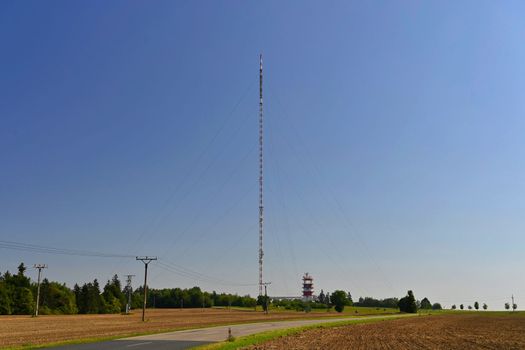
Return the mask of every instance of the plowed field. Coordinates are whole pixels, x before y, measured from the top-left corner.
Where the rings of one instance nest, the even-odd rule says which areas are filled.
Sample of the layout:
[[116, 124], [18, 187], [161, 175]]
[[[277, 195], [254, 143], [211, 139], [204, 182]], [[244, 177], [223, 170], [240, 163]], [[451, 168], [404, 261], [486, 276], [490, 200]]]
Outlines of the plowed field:
[[141, 322], [141, 312], [138, 311], [131, 315], [74, 315], [52, 316], [40, 316], [36, 318], [28, 316], [0, 316], [0, 347], [44, 344], [54, 342], [68, 341], [81, 339], [110, 337], [120, 335], [129, 335], [138, 333], [166, 331], [177, 329], [192, 328], [224, 324], [252, 322], [272, 320], [286, 320], [307, 318], [340, 317], [338, 313], [333, 313], [306, 314], [293, 311], [265, 314], [261, 312], [218, 309], [153, 309], [147, 311], [147, 322]]
[[446, 350], [483, 349], [525, 349], [525, 316], [488, 316], [477, 314], [470, 315], [455, 315], [423, 316], [404, 319], [383, 321], [377, 323], [361, 324], [331, 328], [322, 328], [309, 330], [290, 336], [279, 338], [247, 349], [253, 350], [286, 349], [351, 349], [355, 350], [368, 349], [441, 349]]

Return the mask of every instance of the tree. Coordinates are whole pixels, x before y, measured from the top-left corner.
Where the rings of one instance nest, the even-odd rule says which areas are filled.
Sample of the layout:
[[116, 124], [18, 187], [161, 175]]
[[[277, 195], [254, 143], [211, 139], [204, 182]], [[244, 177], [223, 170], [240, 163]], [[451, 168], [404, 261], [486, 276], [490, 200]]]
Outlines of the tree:
[[412, 291], [410, 290], [409, 290], [406, 296], [400, 299], [398, 304], [401, 312], [412, 313], [416, 313], [417, 311], [417, 307], [415, 298]]
[[259, 295], [257, 299], [257, 305], [261, 305], [263, 310], [264, 311], [266, 312], [270, 302], [270, 298], [268, 297], [269, 296]]
[[479, 303], [476, 301], [474, 304], [474, 308], [477, 310], [479, 310]]
[[24, 315], [32, 315], [34, 308], [33, 295], [30, 289], [26, 287], [15, 288], [14, 294], [13, 301], [14, 299], [13, 308], [13, 314]]
[[513, 311], [515, 311], [517, 308], [518, 306], [515, 302], [512, 306]]
[[119, 313], [120, 311], [124, 311], [126, 303], [126, 297], [122, 291], [121, 284], [118, 278], [118, 275], [115, 274], [111, 281], [108, 281], [104, 288], [104, 290], [102, 294], [104, 298], [106, 308], [105, 313]]
[[6, 285], [4, 282], [0, 281], [0, 315], [8, 315], [12, 313], [12, 301], [10, 296]]
[[[74, 314], [78, 312], [75, 300], [76, 296], [76, 290], [73, 291], [64, 284], [60, 284], [56, 282], [51, 282], [47, 279], [44, 279], [41, 284], [40, 301], [40, 307], [39, 314]], [[78, 288], [78, 284], [74, 287]]]
[[505, 303], [505, 309], [508, 310], [510, 309], [510, 304], [509, 303]]
[[335, 290], [331, 295], [331, 300], [330, 298], [331, 303], [335, 306], [336, 311], [341, 313], [344, 309], [345, 305], [347, 305], [348, 301], [347, 294], [343, 291], [339, 290]]
[[327, 311], [330, 311], [332, 305], [331, 304], [331, 297], [330, 293], [327, 292], [326, 295], [325, 299], [325, 303], [327, 308]]
[[93, 314], [104, 313], [106, 309], [105, 301], [103, 297], [100, 293], [99, 283], [96, 278], [92, 283], [88, 283], [83, 285], [80, 289], [79, 294], [77, 298], [77, 302], [78, 312], [82, 314]]
[[483, 305], [483, 309], [486, 310], [488, 309], [488, 306], [485, 302]]
[[468, 307], [469, 310], [472, 310], [472, 306], [470, 304]]
[[432, 309], [432, 305], [430, 301], [425, 297], [422, 301], [421, 299], [421, 304], [420, 308], [423, 309]]
[[318, 299], [319, 303], [324, 304], [325, 302], [325, 295], [323, 290], [321, 288], [321, 291], [318, 297]]
[[434, 303], [432, 306], [432, 310], [442, 310], [442, 307], [440, 303]]
[[354, 306], [365, 307], [371, 307], [392, 308], [398, 308], [399, 299], [397, 298], [376, 299], [371, 297], [360, 297], [358, 301], [353, 304]]
[[452, 305], [451, 309], [454, 310], [456, 310], [456, 305], [454, 305], [456, 304]]
[[460, 309], [463, 310], [464, 309], [464, 305], [462, 304], [460, 304]]
[[347, 295], [347, 306], [352, 306], [353, 304], [352, 296], [350, 292], [348, 292]]

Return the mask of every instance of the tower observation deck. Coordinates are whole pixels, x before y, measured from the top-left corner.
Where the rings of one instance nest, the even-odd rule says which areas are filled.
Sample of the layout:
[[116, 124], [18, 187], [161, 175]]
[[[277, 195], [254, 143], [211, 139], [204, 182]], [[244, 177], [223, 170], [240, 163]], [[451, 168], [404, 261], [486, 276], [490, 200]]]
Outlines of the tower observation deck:
[[303, 288], [302, 292], [303, 300], [306, 301], [312, 301], [313, 299], [313, 294], [314, 290], [313, 283], [313, 277], [307, 273], [302, 277], [303, 283]]

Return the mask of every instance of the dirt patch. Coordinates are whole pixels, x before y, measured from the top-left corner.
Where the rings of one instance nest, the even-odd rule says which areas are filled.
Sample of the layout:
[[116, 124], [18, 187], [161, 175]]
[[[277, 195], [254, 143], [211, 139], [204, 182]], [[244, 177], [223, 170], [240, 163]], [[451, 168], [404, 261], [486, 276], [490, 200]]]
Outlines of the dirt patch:
[[403, 319], [382, 321], [377, 323], [361, 324], [331, 328], [308, 330], [295, 335], [276, 339], [265, 343], [246, 348], [252, 350], [289, 349], [390, 349], [441, 349], [445, 350], [482, 349], [525, 349], [525, 317], [515, 316], [489, 316], [477, 315], [458, 315], [424, 316]]
[[28, 316], [0, 316], [0, 347], [44, 344], [53, 342], [77, 340], [79, 339], [108, 337], [145, 332], [167, 331], [176, 329], [191, 328], [233, 323], [265, 321], [266, 320], [283, 320], [330, 317], [338, 317], [342, 316], [336, 313], [316, 314], [308, 314], [296, 312], [280, 312], [267, 315], [261, 312], [218, 309], [155, 309], [147, 311], [147, 322], [141, 322], [141, 312], [138, 311], [131, 315], [84, 315], [40, 316], [36, 318]]

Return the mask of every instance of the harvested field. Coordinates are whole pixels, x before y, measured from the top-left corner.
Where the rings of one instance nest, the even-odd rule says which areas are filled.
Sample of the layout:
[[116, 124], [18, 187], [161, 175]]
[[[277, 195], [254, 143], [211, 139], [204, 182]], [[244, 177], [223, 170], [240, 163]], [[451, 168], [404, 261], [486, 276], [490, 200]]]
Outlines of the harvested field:
[[147, 322], [141, 322], [141, 312], [138, 311], [131, 315], [82, 315], [40, 316], [36, 318], [28, 316], [0, 316], [0, 347], [33, 345], [93, 338], [103, 338], [149, 332], [171, 331], [176, 329], [193, 328], [223, 324], [253, 322], [272, 320], [283, 320], [330, 317], [341, 317], [341, 315], [333, 312], [313, 315], [293, 311], [265, 314], [261, 312], [218, 309], [153, 309], [147, 311]]
[[290, 336], [280, 338], [261, 344], [246, 348], [252, 350], [287, 349], [434, 349], [452, 350], [458, 349], [525, 349], [525, 317], [516, 315], [492, 316], [474, 314], [472, 315], [454, 315], [424, 316], [365, 324], [360, 324], [330, 328], [320, 328], [309, 330]]

